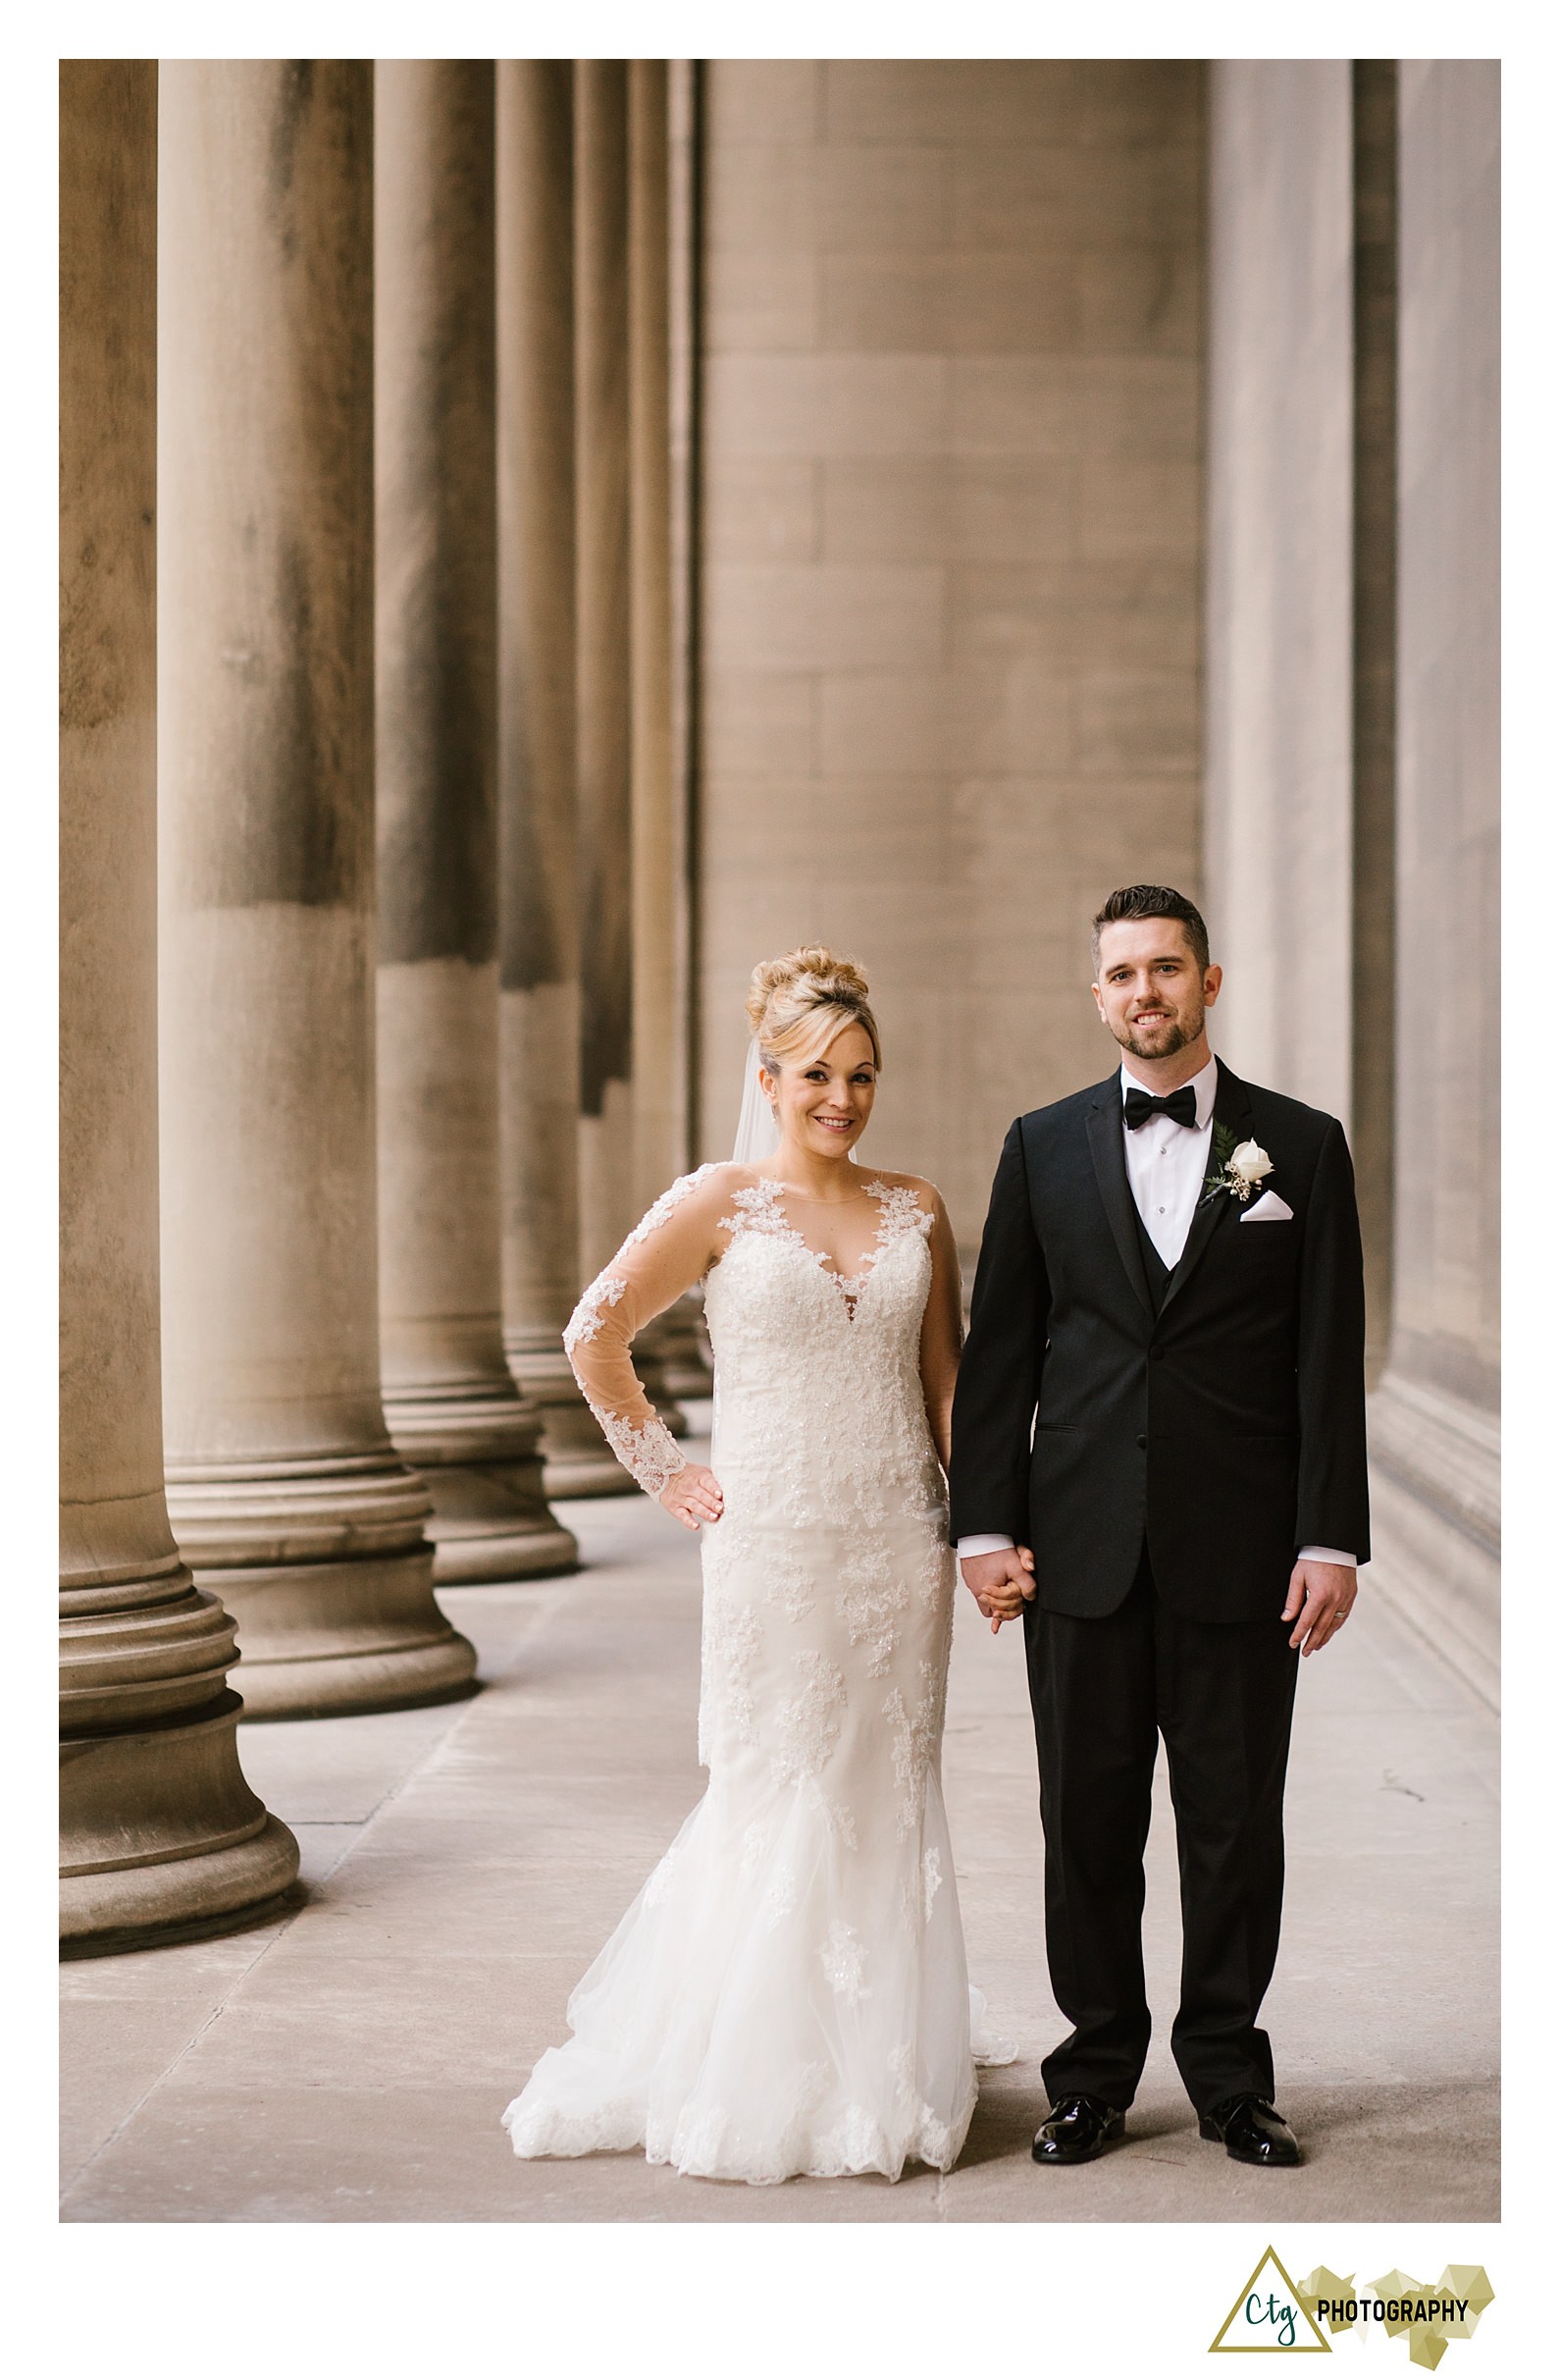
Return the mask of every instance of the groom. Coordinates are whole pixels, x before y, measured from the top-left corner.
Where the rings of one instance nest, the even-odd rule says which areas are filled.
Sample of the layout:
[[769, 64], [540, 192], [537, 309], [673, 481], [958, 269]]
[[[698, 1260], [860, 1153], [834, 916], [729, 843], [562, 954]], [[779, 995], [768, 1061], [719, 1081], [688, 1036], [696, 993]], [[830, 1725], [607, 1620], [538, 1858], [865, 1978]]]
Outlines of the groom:
[[1048, 1956], [1054, 1995], [1073, 2029], [1042, 2066], [1051, 2105], [1032, 2151], [1041, 2164], [1082, 2163], [1121, 2135], [1151, 2037], [1141, 1949], [1144, 1865], [1157, 1739], [1165, 1736], [1179, 1853], [1184, 1961], [1171, 2048], [1205, 2137], [1248, 2164], [1295, 2165], [1299, 2147], [1274, 2106], [1271, 2043], [1256, 2020], [1277, 1954], [1283, 1872], [1282, 1795], [1298, 1660], [1326, 1645], [1347, 1617], [1368, 1548], [1362, 1257], [1350, 1157], [1337, 1120], [1239, 1079], [1210, 1052], [1205, 1026], [1222, 984], [1198, 909], [1168, 887], [1136, 885], [1113, 892], [1093, 924], [1094, 1001], [1123, 1055], [1107, 1081], [1014, 1122], [996, 1172], [953, 1417], [952, 1510], [963, 1577], [987, 1617], [1022, 1616], [1040, 1767]]

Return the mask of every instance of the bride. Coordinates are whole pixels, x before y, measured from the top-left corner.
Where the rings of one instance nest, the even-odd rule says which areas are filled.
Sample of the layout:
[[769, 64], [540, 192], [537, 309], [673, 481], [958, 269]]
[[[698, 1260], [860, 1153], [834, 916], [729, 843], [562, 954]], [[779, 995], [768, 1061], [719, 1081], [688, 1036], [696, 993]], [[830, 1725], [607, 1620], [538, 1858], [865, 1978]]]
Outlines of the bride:
[[[976, 2038], [939, 1770], [954, 1583], [944, 1477], [961, 1339], [960, 1276], [953, 1233], [939, 1193], [915, 1176], [863, 1173], [852, 1160], [872, 1109], [881, 1047], [862, 976], [822, 948], [804, 948], [754, 970], [747, 1007], [754, 1033], [736, 1162], [702, 1166], [660, 1197], [579, 1302], [564, 1339], [580, 1384], [620, 1460], [675, 1519], [704, 1536], [701, 1747], [709, 1787], [569, 2001], [570, 2041], [545, 2053], [502, 2118], [522, 2157], [636, 2147], [687, 2174], [758, 2183], [870, 2171], [896, 2179], [910, 2158], [946, 2171], [959, 2156], [975, 2101], [974, 2062], [1005, 2063], [1014, 2048]], [[634, 1333], [702, 1279], [715, 1362], [712, 1469], [688, 1461], [648, 1402], [628, 1357]]]

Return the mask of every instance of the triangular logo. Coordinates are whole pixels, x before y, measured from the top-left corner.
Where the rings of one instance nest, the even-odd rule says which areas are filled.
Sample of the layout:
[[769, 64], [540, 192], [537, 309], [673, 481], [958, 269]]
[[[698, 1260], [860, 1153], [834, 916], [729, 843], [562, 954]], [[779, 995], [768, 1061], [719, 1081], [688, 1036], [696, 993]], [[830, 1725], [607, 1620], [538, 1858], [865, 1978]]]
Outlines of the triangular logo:
[[1309, 2313], [1274, 2249], [1270, 2246], [1243, 2287], [1209, 2351], [1231, 2353], [1330, 2353], [1330, 2346]]

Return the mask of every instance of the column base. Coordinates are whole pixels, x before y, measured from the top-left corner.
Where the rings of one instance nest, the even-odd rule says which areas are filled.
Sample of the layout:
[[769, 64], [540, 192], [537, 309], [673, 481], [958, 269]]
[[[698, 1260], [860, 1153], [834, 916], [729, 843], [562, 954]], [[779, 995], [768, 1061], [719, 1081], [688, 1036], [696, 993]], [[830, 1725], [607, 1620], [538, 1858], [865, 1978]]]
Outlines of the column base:
[[218, 1934], [255, 1925], [298, 1904], [298, 1847], [289, 1829], [266, 1811], [241, 1774], [235, 1732], [241, 1698], [228, 1689], [201, 1710], [109, 1732], [67, 1734], [61, 1739], [61, 1956], [91, 1956]]
[[[60, 1957], [62, 1961], [110, 1956], [210, 1939], [259, 1928], [289, 1916], [304, 1905], [308, 1892], [294, 1879], [259, 1901], [243, 1900], [236, 1909], [194, 1915], [182, 1920], [158, 1913], [156, 1887], [124, 1893], [117, 1903], [125, 1922], [100, 1927], [91, 1921], [102, 1912], [90, 1895], [75, 1900], [73, 1882], [62, 1883]], [[236, 1880], [248, 1889], [263, 1873], [297, 1866], [297, 1844], [287, 1828], [272, 1817], [254, 1841], [247, 1873], [234, 1874], [236, 1864], [232, 1858], [182, 1864], [199, 1870], [199, 1876], [189, 1879], [193, 1898], [224, 1897]], [[143, 1903], [149, 1913], [143, 1920], [135, 1917], [135, 1908]]]
[[588, 1430], [567, 1414], [556, 1433], [549, 1423], [544, 1433], [544, 1487], [550, 1503], [638, 1494], [637, 1483], [610, 1451], [588, 1408], [581, 1407]]
[[238, 1626], [238, 1681], [246, 1719], [333, 1717], [443, 1702], [475, 1692], [476, 1650], [446, 1621], [432, 1595], [434, 1548], [427, 1543], [400, 1554], [195, 1572], [219, 1594]]
[[424, 1465], [424, 1474], [434, 1501], [434, 1511], [424, 1528], [435, 1549], [434, 1585], [498, 1583], [570, 1573], [578, 1568], [578, 1546], [573, 1534], [552, 1516], [545, 1500], [543, 1463], [535, 1456], [524, 1462], [489, 1465]]
[[1500, 1706], [1500, 1440], [1498, 1418], [1435, 1384], [1401, 1376], [1389, 1366], [1369, 1403], [1373, 1559], [1362, 1580], [1362, 1594], [1375, 1592], [1491, 1708]]
[[497, 1583], [570, 1572], [578, 1566], [578, 1544], [547, 1507], [540, 1447], [542, 1419], [505, 1368], [499, 1379], [445, 1388], [430, 1383], [388, 1391], [386, 1411], [395, 1448], [425, 1480], [434, 1507], [422, 1527], [435, 1548], [434, 1584]]

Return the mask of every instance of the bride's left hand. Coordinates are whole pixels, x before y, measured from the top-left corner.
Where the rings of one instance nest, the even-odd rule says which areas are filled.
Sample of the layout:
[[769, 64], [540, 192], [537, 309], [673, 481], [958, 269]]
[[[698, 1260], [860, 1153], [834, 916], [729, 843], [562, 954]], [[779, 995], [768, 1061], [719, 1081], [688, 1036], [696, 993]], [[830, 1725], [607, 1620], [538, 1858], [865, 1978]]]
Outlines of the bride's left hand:
[[714, 1473], [704, 1465], [689, 1462], [660, 1491], [658, 1500], [666, 1510], [686, 1527], [697, 1532], [702, 1523], [718, 1522], [723, 1513], [723, 1495]]

